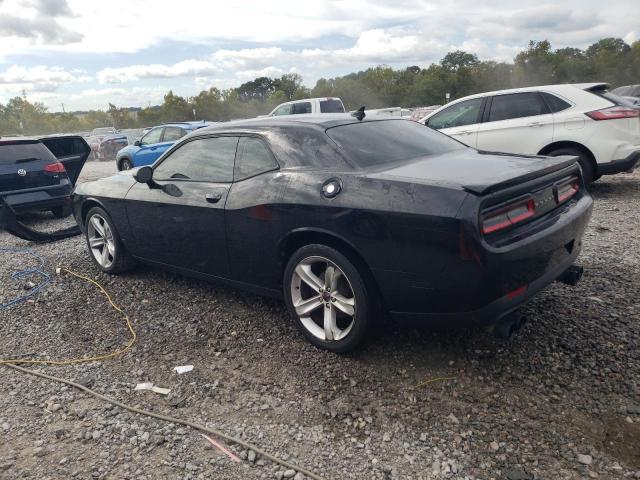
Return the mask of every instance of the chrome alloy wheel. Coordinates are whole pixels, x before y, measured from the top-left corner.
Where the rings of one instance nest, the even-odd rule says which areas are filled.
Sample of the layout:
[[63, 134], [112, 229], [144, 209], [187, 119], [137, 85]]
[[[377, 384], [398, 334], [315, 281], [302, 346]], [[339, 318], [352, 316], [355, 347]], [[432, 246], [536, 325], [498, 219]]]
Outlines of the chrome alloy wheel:
[[355, 323], [356, 315], [356, 305], [354, 293], [350, 283], [343, 271], [335, 264], [326, 258], [318, 256], [310, 256], [300, 261], [294, 270], [291, 281], [291, 297], [293, 305], [302, 325], [314, 336], [323, 341], [339, 341], [347, 336]]
[[87, 229], [87, 236], [90, 249], [95, 259], [101, 267], [107, 269], [111, 267], [114, 261], [115, 251], [115, 244], [113, 234], [109, 225], [103, 217], [96, 213], [91, 216], [88, 222]]

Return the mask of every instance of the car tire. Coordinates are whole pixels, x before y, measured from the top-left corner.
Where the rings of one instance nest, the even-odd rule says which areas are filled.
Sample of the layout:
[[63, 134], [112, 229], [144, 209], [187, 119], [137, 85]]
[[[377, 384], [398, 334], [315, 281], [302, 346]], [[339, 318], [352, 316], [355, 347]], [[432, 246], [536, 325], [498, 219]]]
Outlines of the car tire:
[[112, 221], [106, 211], [100, 207], [94, 207], [90, 209], [85, 218], [85, 237], [90, 256], [93, 261], [99, 269], [106, 273], [113, 274], [117, 274], [125, 272], [131, 269], [136, 265], [136, 261], [129, 255], [124, 246]]
[[58, 206], [60, 207], [55, 207], [51, 209], [50, 210], [54, 217], [60, 219], [68, 217], [72, 213], [72, 209], [68, 206]]
[[549, 156], [563, 156], [561, 155], [575, 156], [579, 157], [579, 163], [581, 167], [584, 181], [586, 185], [591, 184], [596, 178], [596, 174], [592, 160], [589, 156], [582, 151], [576, 148], [566, 147], [568, 148], [560, 148], [552, 151], [547, 154]]
[[119, 169], [120, 171], [129, 170], [134, 167], [133, 166], [131, 160], [127, 158], [123, 158], [119, 163]]
[[283, 288], [287, 308], [296, 325], [307, 339], [317, 347], [337, 353], [343, 353], [354, 349], [361, 343], [373, 321], [374, 306], [363, 274], [348, 257], [332, 247], [319, 244], [311, 244], [298, 249], [290, 258], [285, 269]]

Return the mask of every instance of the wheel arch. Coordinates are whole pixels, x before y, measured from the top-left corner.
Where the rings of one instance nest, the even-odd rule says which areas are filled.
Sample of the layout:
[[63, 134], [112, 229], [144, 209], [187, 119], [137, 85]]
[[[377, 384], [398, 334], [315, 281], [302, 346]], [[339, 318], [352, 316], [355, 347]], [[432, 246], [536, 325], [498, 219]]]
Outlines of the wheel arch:
[[595, 156], [591, 150], [582, 144], [577, 142], [571, 141], [557, 141], [547, 145], [538, 152], [538, 155], [546, 155], [552, 151], [557, 149], [564, 148], [572, 148], [577, 149], [581, 151], [588, 157], [592, 164], [595, 173], [597, 174], [598, 170], [597, 160], [596, 162]]
[[121, 171], [122, 170], [121, 165], [122, 165], [122, 161], [126, 159], [127, 161], [128, 159], [131, 164], [133, 168], [133, 163], [132, 158], [128, 155], [123, 155], [123, 156], [117, 159], [117, 165], [118, 171]]
[[315, 244], [321, 244], [334, 248], [347, 257], [359, 270], [370, 288], [374, 289], [374, 294], [383, 301], [381, 292], [372, 271], [367, 262], [354, 245], [346, 239], [330, 231], [324, 229], [310, 228], [301, 228], [289, 232], [281, 241], [278, 246], [278, 258], [280, 266], [280, 278], [282, 279], [284, 275], [286, 266], [292, 255], [300, 248], [306, 245]]
[[81, 227], [84, 231], [85, 225], [85, 220], [88, 213], [93, 207], [100, 207], [106, 211], [105, 206], [98, 200], [94, 198], [88, 198], [82, 202], [81, 211], [81, 216], [80, 221], [82, 222]]

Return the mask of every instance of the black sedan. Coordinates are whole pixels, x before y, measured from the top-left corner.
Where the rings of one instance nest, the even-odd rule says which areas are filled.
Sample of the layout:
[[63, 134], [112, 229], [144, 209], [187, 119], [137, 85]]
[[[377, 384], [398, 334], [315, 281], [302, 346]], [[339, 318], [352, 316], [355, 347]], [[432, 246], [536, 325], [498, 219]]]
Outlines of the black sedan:
[[84, 138], [77, 136], [58, 136], [38, 139], [18, 138], [0, 138], [0, 197], [17, 213], [39, 210], [50, 210], [57, 218], [71, 214], [71, 193], [82, 168], [90, 153], [90, 149]]
[[402, 119], [360, 120], [348, 115], [326, 115], [292, 119], [268, 118], [226, 123], [196, 131], [179, 141], [154, 164], [77, 187], [73, 213], [85, 233], [90, 255], [100, 269], [109, 273], [121, 273], [140, 261], [267, 295], [284, 297], [290, 314], [304, 335], [316, 345], [339, 353], [354, 348], [366, 333], [377, 311], [434, 321], [498, 324], [511, 312], [569, 269], [578, 255], [592, 206], [575, 157], [529, 157], [479, 152], [422, 125]]

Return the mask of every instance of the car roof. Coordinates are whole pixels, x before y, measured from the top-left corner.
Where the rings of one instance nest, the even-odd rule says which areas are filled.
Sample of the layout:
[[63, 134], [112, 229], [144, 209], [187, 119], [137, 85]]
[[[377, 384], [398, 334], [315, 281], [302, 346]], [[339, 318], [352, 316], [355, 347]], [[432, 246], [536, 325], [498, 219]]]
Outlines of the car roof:
[[164, 123], [155, 127], [151, 127], [153, 128], [165, 126], [174, 126], [184, 128], [201, 128], [209, 124], [206, 121], [202, 120], [203, 121], [181, 122], [170, 122]]
[[310, 127], [324, 130], [337, 126], [364, 122], [385, 121], [408, 121], [404, 118], [400, 117], [379, 117], [377, 116], [367, 117], [365, 109], [365, 117], [361, 122], [349, 113], [341, 114], [313, 114], [280, 116], [270, 117], [263, 117], [231, 121], [208, 126], [197, 130], [197, 135], [232, 130], [249, 130], [253, 129], [260, 130], [271, 127], [280, 128]]
[[556, 84], [524, 87], [484, 92], [463, 97], [454, 100], [448, 104], [443, 105], [440, 109], [450, 104], [465, 100], [476, 98], [483, 98], [489, 96], [513, 93], [537, 91], [559, 91], [566, 90], [568, 88], [576, 88], [582, 90], [597, 90], [606, 88], [609, 84], [602, 82], [595, 82], [593, 83]]

